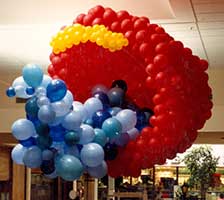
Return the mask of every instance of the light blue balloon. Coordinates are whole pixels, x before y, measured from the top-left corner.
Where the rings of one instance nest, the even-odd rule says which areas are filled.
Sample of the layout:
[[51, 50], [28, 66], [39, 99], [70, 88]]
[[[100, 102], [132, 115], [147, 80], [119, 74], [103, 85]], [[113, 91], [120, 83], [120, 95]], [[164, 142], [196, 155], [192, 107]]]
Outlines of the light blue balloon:
[[80, 137], [79, 144], [87, 144], [93, 141], [93, 140], [95, 136], [94, 130], [91, 126], [86, 124], [83, 124], [79, 127], [81, 128]]
[[74, 111], [80, 114], [82, 118], [82, 122], [84, 122], [87, 118], [88, 117], [88, 113], [84, 106], [81, 102], [74, 101], [72, 105], [73, 105], [73, 111]]
[[56, 149], [58, 154], [64, 154], [64, 148], [65, 144], [66, 143], [62, 142], [53, 141], [51, 147], [52, 148]]
[[47, 88], [48, 84], [52, 81], [52, 78], [49, 76], [44, 74], [43, 77], [43, 79], [40, 86], [46, 88]]
[[38, 118], [41, 122], [49, 124], [48, 123], [54, 122], [53, 121], [55, 120], [56, 114], [55, 112], [50, 105], [44, 105], [42, 106], [41, 106], [38, 112]]
[[68, 89], [65, 96], [63, 99], [64, 102], [71, 107], [74, 99], [73, 96], [73, 95]]
[[37, 99], [37, 103], [38, 107], [40, 107], [44, 105], [50, 105], [50, 100], [45, 96], [41, 96]]
[[67, 114], [69, 111], [70, 113], [71, 107], [71, 106], [66, 104], [63, 100], [61, 101], [57, 101], [53, 103], [51, 103], [51, 105], [56, 114], [57, 117], [63, 116]]
[[87, 167], [87, 170], [90, 175], [95, 178], [103, 178], [107, 173], [107, 168], [108, 170], [107, 165], [107, 164], [104, 160], [101, 164], [95, 167]]
[[26, 99], [32, 96], [33, 95], [28, 95], [26, 92], [26, 88], [30, 87], [25, 83], [25, 82], [22, 76], [21, 76], [19, 77], [18, 77], [13, 81], [12, 86], [15, 90], [16, 95], [17, 97]]
[[32, 122], [26, 119], [20, 119], [16, 120], [13, 124], [11, 129], [12, 131], [13, 136], [18, 140], [25, 140], [31, 137], [36, 135], [36, 131], [34, 126]]
[[28, 64], [24, 66], [22, 72], [23, 77], [26, 83], [30, 86], [35, 88], [39, 86], [41, 83], [43, 79], [43, 72], [40, 66], [35, 64]]
[[17, 144], [13, 149], [11, 153], [12, 160], [17, 164], [24, 165], [23, 159], [24, 155], [27, 150], [28, 149], [20, 144]]
[[26, 166], [30, 168], [35, 168], [40, 167], [40, 166], [42, 162], [42, 152], [40, 148], [36, 146], [30, 146], [32, 147], [28, 148], [24, 155], [23, 160], [23, 161], [25, 165]]
[[137, 119], [136, 112], [133, 111], [129, 109], [124, 109], [117, 113], [116, 118], [117, 119], [119, 120], [122, 125], [122, 132], [124, 133], [133, 128], [134, 128], [137, 122]]
[[102, 147], [98, 144], [94, 143], [91, 143], [84, 145], [82, 149], [81, 148], [80, 156], [83, 163], [89, 167], [95, 167], [101, 164], [104, 159], [104, 151]]
[[102, 147], [106, 145], [105, 144], [107, 143], [107, 138], [105, 133], [102, 129], [96, 128], [94, 130], [95, 136], [93, 142], [98, 144], [102, 146]]
[[65, 116], [62, 122], [62, 126], [67, 129], [70, 130], [77, 130], [80, 126], [82, 122], [82, 118], [80, 114], [74, 111], [71, 112]]
[[128, 131], [127, 132], [131, 140], [135, 140], [139, 134], [140, 134], [138, 129], [136, 128], [134, 128]]
[[69, 181], [73, 181], [79, 178], [82, 174], [84, 169], [82, 164], [79, 159], [71, 155], [64, 155], [58, 159], [56, 163], [56, 170], [57, 174], [65, 180]]
[[35, 95], [39, 98], [43, 96], [46, 96], [46, 88], [40, 86], [38, 87], [37, 87], [35, 91]]
[[88, 99], [87, 99], [84, 104], [85, 109], [86, 109], [88, 114], [88, 118], [92, 118], [93, 113], [94, 113], [99, 110], [102, 110], [103, 109], [103, 105], [101, 101], [98, 98], [92, 97]]

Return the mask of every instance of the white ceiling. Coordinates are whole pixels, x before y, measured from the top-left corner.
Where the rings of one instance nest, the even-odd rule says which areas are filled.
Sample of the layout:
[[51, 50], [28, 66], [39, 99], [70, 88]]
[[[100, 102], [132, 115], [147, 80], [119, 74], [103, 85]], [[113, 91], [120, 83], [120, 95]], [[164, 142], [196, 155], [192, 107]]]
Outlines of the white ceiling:
[[66, 0], [62, 1], [56, 0], [22, 0], [18, 1], [12, 0], [0, 0], [0, 102], [1, 100], [0, 108], [17, 108], [23, 106], [17, 105], [13, 101], [9, 101], [5, 94], [5, 90], [12, 80], [19, 75], [23, 65], [31, 62], [41, 64], [45, 69], [49, 63], [49, 55], [51, 51], [49, 43], [52, 36], [57, 33], [61, 26], [72, 23], [76, 16], [82, 12], [86, 13], [93, 6], [99, 4], [118, 10], [128, 10], [132, 15], [143, 16], [147, 16], [154, 23], [158, 23], [165, 28], [165, 30], [177, 40], [181, 40], [185, 46], [192, 48], [194, 54], [198, 55], [202, 58], [208, 59], [210, 64], [209, 69], [210, 80], [213, 90], [214, 101], [215, 107], [213, 115], [212, 127], [216, 127], [215, 131], [224, 130], [224, 126], [221, 122], [221, 128], [213, 122], [218, 118], [220, 122], [220, 117], [224, 120], [224, 96], [223, 92], [224, 80], [224, 55], [224, 0], [134, 0], [121, 0], [117, 1], [101, 0]]

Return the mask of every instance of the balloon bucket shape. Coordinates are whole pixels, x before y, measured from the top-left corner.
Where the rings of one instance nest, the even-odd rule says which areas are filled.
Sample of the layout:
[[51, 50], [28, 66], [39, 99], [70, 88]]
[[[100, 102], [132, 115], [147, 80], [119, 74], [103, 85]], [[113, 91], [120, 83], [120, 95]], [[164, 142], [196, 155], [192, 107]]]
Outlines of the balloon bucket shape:
[[[62, 27], [58, 34], [52, 38], [51, 44], [53, 51], [50, 56], [51, 63], [48, 68], [48, 73], [53, 79], [43, 73], [40, 68], [35, 65], [26, 65], [23, 70], [23, 76], [16, 79], [7, 91], [8, 96], [17, 96], [29, 99], [26, 104], [27, 119], [21, 119], [15, 122], [12, 127], [13, 134], [20, 142], [12, 152], [12, 157], [17, 163], [24, 164], [30, 167], [41, 167], [42, 171], [52, 177], [59, 175], [66, 180], [76, 180], [85, 170], [93, 177], [101, 177], [108, 173], [111, 177], [123, 176], [140, 176], [141, 169], [150, 168], [155, 164], [163, 164], [167, 158], [171, 159], [175, 157], [176, 153], [181, 153], [191, 146], [197, 136], [197, 131], [203, 127], [206, 120], [210, 118], [212, 105], [211, 98], [211, 89], [208, 84], [208, 76], [206, 72], [208, 65], [207, 61], [195, 56], [189, 48], [184, 47], [180, 41], [176, 41], [161, 27], [155, 24], [151, 24], [148, 18], [132, 16], [126, 10], [116, 12], [110, 8], [96, 6], [88, 11], [88, 14], [80, 14], [74, 21], [72, 25]], [[30, 162], [30, 158], [34, 158], [34, 163]]]

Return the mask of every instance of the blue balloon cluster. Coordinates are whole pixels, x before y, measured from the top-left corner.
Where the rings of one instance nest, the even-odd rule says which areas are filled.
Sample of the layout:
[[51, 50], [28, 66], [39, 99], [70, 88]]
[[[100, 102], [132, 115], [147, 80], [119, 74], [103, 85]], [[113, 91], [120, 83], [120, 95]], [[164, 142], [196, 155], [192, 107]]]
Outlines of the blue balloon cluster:
[[104, 86], [100, 85], [95, 86], [92, 91], [92, 96], [83, 103], [74, 100], [72, 93], [68, 90], [64, 81], [57, 79], [52, 80], [48, 75], [44, 75], [42, 69], [37, 65], [28, 65], [24, 66], [22, 76], [15, 79], [12, 85], [5, 93], [10, 97], [16, 96], [27, 99], [25, 106], [26, 118], [15, 121], [12, 126], [12, 135], [20, 142], [13, 149], [11, 154], [13, 161], [31, 168], [40, 168], [47, 177], [52, 178], [59, 176], [66, 180], [71, 181], [77, 179], [82, 175], [84, 171], [97, 178], [101, 178], [107, 174], [107, 165], [106, 160], [111, 160], [115, 159], [118, 153], [118, 146], [125, 146], [130, 140], [134, 140], [139, 134], [140, 130], [144, 127], [148, 125], [148, 117], [151, 113], [145, 110], [141, 110], [134, 106], [130, 109], [130, 105], [125, 98], [125, 93], [127, 88], [121, 80], [112, 84], [112, 88], [108, 89]]

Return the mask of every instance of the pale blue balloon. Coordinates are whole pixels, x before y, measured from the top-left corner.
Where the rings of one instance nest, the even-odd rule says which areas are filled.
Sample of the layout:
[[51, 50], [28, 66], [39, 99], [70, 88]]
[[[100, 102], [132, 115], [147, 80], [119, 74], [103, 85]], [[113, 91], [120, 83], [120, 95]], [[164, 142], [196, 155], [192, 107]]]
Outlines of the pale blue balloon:
[[99, 110], [102, 110], [103, 109], [103, 105], [101, 101], [98, 98], [92, 97], [88, 99], [87, 99], [84, 104], [85, 109], [86, 109], [88, 114], [88, 118], [92, 118], [93, 113], [94, 113]]
[[41, 106], [38, 112], [38, 118], [41, 122], [49, 124], [48, 123], [54, 122], [53, 121], [55, 120], [56, 114], [55, 112], [50, 105], [44, 105], [42, 106]]
[[116, 116], [118, 112], [120, 112], [122, 109], [119, 107], [112, 107], [107, 110], [112, 116]]
[[80, 156], [83, 163], [89, 167], [95, 167], [101, 164], [104, 159], [104, 151], [102, 147], [98, 144], [94, 143], [91, 143], [84, 145], [82, 149], [81, 148]]
[[107, 168], [108, 170], [107, 165], [107, 164], [104, 160], [101, 164], [95, 167], [87, 167], [87, 170], [90, 175], [95, 178], [103, 178], [107, 173]]
[[83, 166], [79, 159], [71, 155], [69, 155], [65, 154], [57, 160], [56, 165], [56, 170], [57, 174], [65, 180], [69, 181], [73, 181], [79, 178], [82, 174], [84, 170]]
[[13, 124], [11, 129], [12, 131], [13, 136], [18, 140], [25, 140], [31, 137], [36, 135], [36, 131], [34, 126], [32, 122], [26, 119], [20, 119], [16, 120]]
[[136, 128], [132, 128], [131, 130], [127, 131], [128, 134], [131, 140], [135, 140], [139, 134], [140, 134], [138, 129]]
[[39, 98], [42, 96], [46, 96], [46, 89], [47, 88], [43, 87], [39, 86], [41, 87], [37, 87], [35, 91], [35, 95]]
[[22, 71], [23, 77], [26, 83], [30, 86], [35, 88], [39, 86], [41, 83], [43, 79], [43, 71], [39, 65], [33, 64], [28, 64], [24, 66]]
[[65, 116], [62, 122], [62, 126], [67, 129], [70, 130], [75, 130], [79, 129], [80, 126], [82, 122], [82, 118], [80, 114], [74, 111], [71, 112]]
[[37, 99], [37, 103], [38, 107], [40, 107], [44, 105], [50, 105], [50, 100], [45, 96], [41, 96]]
[[88, 117], [88, 113], [84, 106], [81, 102], [74, 101], [72, 105], [73, 105], [73, 111], [74, 111], [80, 114], [82, 118], [82, 122], [84, 122], [87, 118]]
[[134, 128], [137, 122], [137, 119], [136, 112], [133, 111], [129, 109], [124, 109], [117, 113], [116, 118], [117, 119], [119, 120], [122, 126], [122, 132], [124, 133], [133, 128]]
[[40, 166], [42, 162], [42, 152], [40, 148], [36, 146], [30, 146], [32, 147], [28, 148], [24, 155], [23, 160], [23, 161], [25, 165], [26, 166], [30, 168], [35, 168], [40, 167]]
[[91, 126], [86, 124], [83, 124], [79, 127], [81, 128], [80, 137], [79, 144], [87, 144], [93, 141], [95, 136], [94, 130]]
[[71, 107], [74, 99], [73, 96], [73, 95], [68, 89], [65, 96], [63, 99], [64, 102]]
[[13, 149], [11, 153], [12, 160], [17, 164], [24, 165], [23, 159], [24, 155], [27, 150], [27, 148], [20, 144], [17, 144]]
[[51, 105], [56, 114], [57, 117], [63, 116], [70, 112], [71, 108], [71, 106], [66, 104], [63, 100], [61, 101], [57, 101], [53, 103], [51, 103]]
[[12, 86], [15, 90], [16, 96], [20, 98], [24, 98], [26, 99], [32, 96], [33, 95], [28, 95], [26, 92], [26, 88], [30, 87], [25, 83], [25, 82], [22, 76], [18, 77], [13, 81]]
[[43, 77], [43, 79], [40, 86], [46, 88], [47, 88], [48, 84], [52, 81], [52, 78], [49, 76], [44, 74]]

